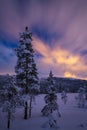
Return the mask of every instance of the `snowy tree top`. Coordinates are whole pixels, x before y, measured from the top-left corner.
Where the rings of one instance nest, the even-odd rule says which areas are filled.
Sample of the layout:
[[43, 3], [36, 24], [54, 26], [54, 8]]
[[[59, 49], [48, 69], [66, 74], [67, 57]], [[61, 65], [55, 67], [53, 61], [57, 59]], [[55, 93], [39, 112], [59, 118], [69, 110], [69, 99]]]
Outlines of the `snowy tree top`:
[[[19, 33], [20, 38], [20, 42], [24, 41], [29, 43], [30, 41], [31, 43], [32, 38], [32, 34], [28, 27], [25, 27], [25, 31], [23, 33]], [[27, 39], [28, 39], [28, 40], [27, 41]]]
[[53, 74], [51, 70], [48, 77], [49, 78], [47, 78], [49, 86], [47, 87], [47, 91], [50, 95], [50, 93], [55, 93], [55, 85], [54, 87], [55, 83], [53, 78]]

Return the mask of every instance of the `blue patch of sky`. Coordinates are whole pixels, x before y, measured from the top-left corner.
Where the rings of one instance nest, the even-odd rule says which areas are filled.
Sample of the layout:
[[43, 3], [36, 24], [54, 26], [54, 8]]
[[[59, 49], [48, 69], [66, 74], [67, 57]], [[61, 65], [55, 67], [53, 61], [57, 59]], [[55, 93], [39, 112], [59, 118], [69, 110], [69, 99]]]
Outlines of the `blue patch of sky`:
[[15, 54], [11, 52], [7, 55], [5, 53], [5, 55], [2, 53], [0, 53], [0, 61], [5, 63], [9, 63], [9, 62], [13, 57], [14, 59]]
[[0, 54], [1, 56], [0, 55], [0, 60], [3, 61], [8, 62], [9, 60], [10, 59], [5, 56]]
[[53, 32], [49, 32], [49, 31], [46, 27], [41, 25], [42, 26], [38, 25], [34, 25], [33, 27], [32, 25], [32, 32], [40, 39], [47, 44], [52, 45], [52, 41], [55, 41], [60, 39], [63, 35], [59, 33]]
[[87, 50], [82, 50], [81, 52], [80, 50], [80, 54], [84, 56], [85, 55], [87, 55]]
[[[15, 39], [11, 40], [13, 39], [10, 40], [8, 36], [6, 34], [2, 33], [2, 35], [0, 35], [1, 36], [0, 39], [0, 46], [5, 46], [6, 48], [10, 48], [14, 50], [11, 52], [9, 52], [9, 55], [4, 54], [7, 52], [0, 52], [0, 61], [4, 61], [6, 63], [7, 62], [8, 63], [10, 59], [10, 58], [14, 57], [15, 53], [14, 48], [18, 47], [17, 46], [17, 41], [13, 40]], [[4, 50], [3, 49], [3, 51], [4, 51]]]
[[11, 54], [7, 55], [5, 53], [7, 52], [2, 51], [4, 52], [0, 52], [0, 61], [4, 62], [2, 61], [6, 62], [9, 62], [10, 57], [12, 57]]
[[5, 39], [1, 40], [0, 39], [0, 44], [1, 44], [9, 48], [16, 48], [17, 46], [17, 41], [9, 41]]
[[[13, 58], [15, 55], [14, 49], [11, 53], [10, 51], [9, 54], [6, 54], [6, 52], [0, 52], [0, 60], [3, 61], [7, 62], [11, 59], [9, 58]], [[3, 51], [4, 51], [4, 50], [3, 49]]]
[[3, 32], [1, 30], [0, 33], [0, 44], [4, 45], [5, 46], [10, 48], [14, 48], [17, 47], [17, 43], [18, 41], [14, 39], [11, 39], [10, 36], [9, 36]]

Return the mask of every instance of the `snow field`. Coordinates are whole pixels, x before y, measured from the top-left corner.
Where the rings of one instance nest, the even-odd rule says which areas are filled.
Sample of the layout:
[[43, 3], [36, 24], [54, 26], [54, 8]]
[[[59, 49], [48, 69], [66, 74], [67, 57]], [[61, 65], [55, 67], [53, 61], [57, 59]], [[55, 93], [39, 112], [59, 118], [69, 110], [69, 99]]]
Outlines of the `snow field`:
[[[87, 130], [87, 101], [85, 107], [86, 108], [78, 108], [76, 98], [75, 100], [75, 96], [77, 96], [77, 94], [73, 94], [71, 93], [67, 94], [68, 98], [67, 102], [68, 103], [64, 104], [61, 99], [61, 94], [59, 93], [57, 94], [58, 98], [58, 102], [57, 100], [59, 106], [59, 110], [61, 114], [61, 117], [58, 117], [56, 110], [54, 113], [54, 117], [57, 119], [57, 123], [59, 127], [58, 129], [63, 130]], [[44, 96], [44, 94], [40, 94], [40, 95], [36, 97], [35, 101], [33, 102], [32, 111], [32, 118], [27, 120], [24, 120], [23, 117], [23, 110], [25, 109], [21, 108], [17, 108], [16, 112], [14, 116], [15, 116], [11, 122], [11, 126], [10, 130], [51, 130], [56, 128], [52, 128], [46, 127], [44, 128], [42, 127], [44, 123], [48, 121], [48, 119], [47, 117], [43, 117], [41, 114], [41, 110], [45, 104], [44, 99], [45, 94]], [[6, 113], [3, 113], [0, 108], [0, 130], [4, 130], [8, 129], [6, 127], [7, 120], [6, 115]]]

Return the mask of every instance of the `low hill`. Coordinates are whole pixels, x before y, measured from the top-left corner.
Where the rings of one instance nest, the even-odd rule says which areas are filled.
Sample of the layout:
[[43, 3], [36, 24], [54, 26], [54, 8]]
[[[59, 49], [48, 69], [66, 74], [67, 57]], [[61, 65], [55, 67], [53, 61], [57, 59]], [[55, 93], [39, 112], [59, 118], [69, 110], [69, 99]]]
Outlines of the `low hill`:
[[[69, 92], [77, 92], [80, 86], [81, 87], [85, 87], [87, 90], [87, 80], [76, 79], [70, 78], [56, 77], [54, 77], [54, 79], [56, 90], [57, 92], [61, 92], [63, 89], [67, 90]], [[40, 81], [40, 92], [42, 93], [46, 93], [46, 89], [48, 85], [48, 83], [47, 78], [41, 78]], [[8, 75], [0, 75], [0, 88], [2, 88], [2, 86], [6, 84], [6, 77], [7, 79]], [[15, 75], [14, 78], [15, 80]]]
[[[87, 88], [87, 80], [76, 79], [70, 78], [55, 77], [54, 77], [55, 86], [58, 93], [59, 92], [60, 92], [64, 89], [68, 91], [69, 92], [77, 92], [79, 88], [79, 87], [83, 87]], [[41, 85], [40, 89], [41, 87], [41, 92], [45, 93], [46, 91], [47, 83], [47, 79], [46, 78], [42, 78], [40, 81], [40, 87]]]

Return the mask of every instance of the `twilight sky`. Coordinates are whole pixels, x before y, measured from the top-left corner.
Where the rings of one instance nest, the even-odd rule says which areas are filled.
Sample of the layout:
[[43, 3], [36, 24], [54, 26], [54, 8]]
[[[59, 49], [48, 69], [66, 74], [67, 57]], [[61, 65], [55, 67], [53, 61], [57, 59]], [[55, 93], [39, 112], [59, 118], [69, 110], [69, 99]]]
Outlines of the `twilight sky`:
[[69, 77], [87, 79], [87, 25], [87, 0], [0, 0], [0, 74], [15, 74], [14, 69], [16, 62], [17, 58], [15, 54], [14, 50], [17, 46], [19, 38], [19, 32], [23, 32], [26, 25], [27, 26], [28, 26], [33, 34], [33, 47], [36, 53], [35, 57], [35, 61], [36, 61], [39, 74], [40, 77], [43, 77], [48, 76], [49, 71], [52, 70], [54, 74], [54, 76]]

